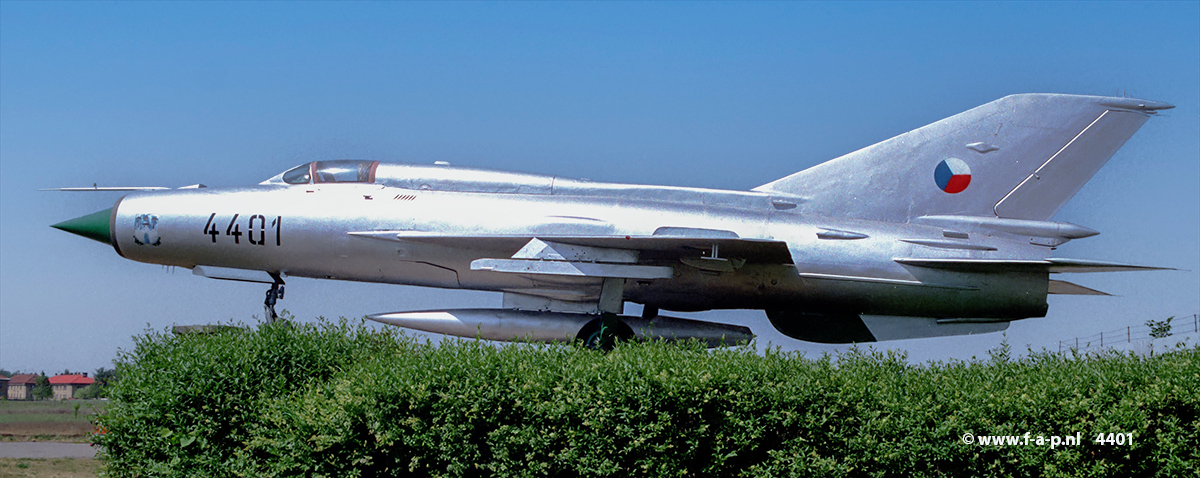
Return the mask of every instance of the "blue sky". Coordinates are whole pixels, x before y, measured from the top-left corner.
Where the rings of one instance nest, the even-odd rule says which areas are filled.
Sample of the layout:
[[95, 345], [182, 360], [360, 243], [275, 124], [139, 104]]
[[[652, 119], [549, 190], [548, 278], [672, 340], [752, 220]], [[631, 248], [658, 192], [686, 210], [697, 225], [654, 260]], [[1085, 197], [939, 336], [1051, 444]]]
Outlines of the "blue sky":
[[[244, 320], [261, 313], [261, 287], [211, 280], [122, 259], [109, 247], [51, 229], [47, 225], [112, 206], [118, 193], [38, 193], [37, 188], [86, 185], [227, 186], [256, 183], [296, 164], [318, 159], [357, 158], [424, 163], [433, 161], [622, 182], [747, 189], [1009, 94], [1039, 92], [1132, 96], [1169, 102], [1178, 107], [1149, 122], [1056, 217], [1103, 233], [1059, 248], [1059, 256], [1176, 267], [1185, 271], [1078, 275], [1063, 278], [1113, 293], [1118, 297], [1051, 297], [1049, 317], [1014, 323], [1006, 335], [1012, 345], [1054, 346], [1054, 341], [1200, 310], [1200, 3], [778, 3], [201, 3], [4, 2], [0, 2], [0, 368], [28, 370], [88, 370], [108, 365], [133, 334], [172, 325]], [[438, 307], [497, 306], [498, 294], [296, 279], [281, 305], [303, 319]], [[1002, 335], [908, 341], [879, 345], [907, 350], [916, 359], [968, 358], [1000, 343]], [[764, 342], [814, 353], [838, 348], [796, 342], [773, 333], [761, 312], [732, 311], [696, 315], [750, 325]]]

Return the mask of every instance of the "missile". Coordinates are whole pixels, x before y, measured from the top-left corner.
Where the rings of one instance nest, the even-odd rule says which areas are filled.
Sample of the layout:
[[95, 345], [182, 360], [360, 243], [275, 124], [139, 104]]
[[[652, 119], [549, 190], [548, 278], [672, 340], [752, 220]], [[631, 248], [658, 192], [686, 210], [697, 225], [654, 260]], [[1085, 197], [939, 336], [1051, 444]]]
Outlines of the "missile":
[[[500, 341], [520, 341], [550, 343], [575, 341], [584, 327], [593, 321], [599, 319], [600, 315], [507, 309], [454, 309], [444, 310], [384, 313], [368, 315], [367, 318], [381, 323], [428, 332], [464, 337]], [[676, 341], [696, 339], [711, 347], [730, 346], [749, 341], [755, 337], [749, 328], [735, 325], [662, 316], [649, 319], [629, 316], [616, 316], [632, 328], [636, 340], [657, 340]]]

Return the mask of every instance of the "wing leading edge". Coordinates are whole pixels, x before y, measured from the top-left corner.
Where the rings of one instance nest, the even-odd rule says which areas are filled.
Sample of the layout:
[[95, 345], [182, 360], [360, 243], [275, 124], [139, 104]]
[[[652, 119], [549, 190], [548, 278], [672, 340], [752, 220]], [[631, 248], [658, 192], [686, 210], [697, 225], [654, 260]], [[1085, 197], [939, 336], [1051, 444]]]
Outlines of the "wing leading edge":
[[715, 246], [720, 256], [742, 259], [756, 263], [793, 264], [793, 260], [785, 241], [725, 237], [653, 236], [632, 236], [510, 235], [452, 235], [424, 233], [409, 231], [355, 231], [347, 234], [357, 237], [398, 242], [411, 242], [449, 247], [479, 249], [481, 244], [487, 244], [488, 249], [522, 250], [533, 241], [603, 249], [661, 253], [683, 256], [698, 256], [697, 252], [711, 252]]

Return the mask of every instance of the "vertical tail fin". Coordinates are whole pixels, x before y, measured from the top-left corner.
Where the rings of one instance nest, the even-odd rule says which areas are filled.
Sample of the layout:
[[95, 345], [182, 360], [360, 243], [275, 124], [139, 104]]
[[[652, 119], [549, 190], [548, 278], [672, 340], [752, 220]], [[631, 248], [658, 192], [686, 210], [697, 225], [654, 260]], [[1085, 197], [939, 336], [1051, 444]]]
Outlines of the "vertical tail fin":
[[1172, 108], [1168, 104], [1137, 99], [1049, 94], [1026, 94], [1009, 96], [763, 185], [753, 190], [783, 193], [805, 197], [804, 212], [872, 220], [903, 221], [926, 215], [992, 216], [1017, 219], [1046, 220], [1053, 216], [1157, 110]]

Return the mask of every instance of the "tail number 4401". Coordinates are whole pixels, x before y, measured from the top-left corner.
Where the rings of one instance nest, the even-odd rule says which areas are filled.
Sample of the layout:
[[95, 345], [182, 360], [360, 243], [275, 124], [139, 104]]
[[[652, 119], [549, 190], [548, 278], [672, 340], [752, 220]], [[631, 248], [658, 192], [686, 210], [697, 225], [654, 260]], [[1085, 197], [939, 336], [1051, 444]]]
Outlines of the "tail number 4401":
[[[281, 226], [282, 220], [281, 216], [276, 216], [268, 222], [268, 218], [262, 215], [251, 215], [243, 222], [239, 222], [240, 214], [234, 214], [224, 229], [223, 235], [232, 237], [235, 244], [240, 244], [243, 234], [250, 245], [267, 245], [268, 230], [273, 231], [274, 244], [277, 246], [281, 245]], [[216, 213], [212, 213], [203, 229], [203, 234], [210, 236], [212, 243], [216, 243], [218, 236], [222, 235]], [[246, 227], [244, 233], [242, 229], [244, 223]]]

